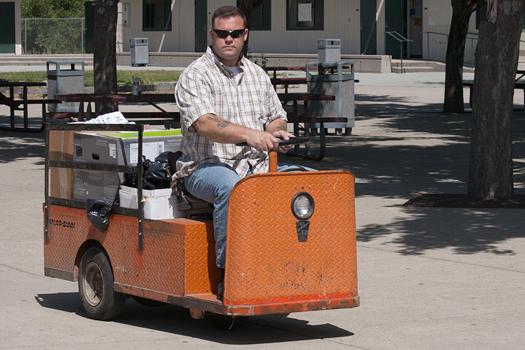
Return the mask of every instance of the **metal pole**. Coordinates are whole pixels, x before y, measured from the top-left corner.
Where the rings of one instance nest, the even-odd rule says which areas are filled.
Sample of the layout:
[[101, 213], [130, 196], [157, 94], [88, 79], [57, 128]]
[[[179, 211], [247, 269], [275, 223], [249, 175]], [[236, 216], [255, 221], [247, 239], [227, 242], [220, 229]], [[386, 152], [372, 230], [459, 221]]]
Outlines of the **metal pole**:
[[24, 19], [24, 39], [24, 54], [27, 54], [27, 20], [29, 19], [25, 18]]
[[403, 66], [403, 43], [401, 40], [400, 45], [400, 59], [401, 73], [404, 73]]
[[85, 52], [84, 47], [84, 18], [81, 18], [81, 45], [80, 52], [83, 53]]

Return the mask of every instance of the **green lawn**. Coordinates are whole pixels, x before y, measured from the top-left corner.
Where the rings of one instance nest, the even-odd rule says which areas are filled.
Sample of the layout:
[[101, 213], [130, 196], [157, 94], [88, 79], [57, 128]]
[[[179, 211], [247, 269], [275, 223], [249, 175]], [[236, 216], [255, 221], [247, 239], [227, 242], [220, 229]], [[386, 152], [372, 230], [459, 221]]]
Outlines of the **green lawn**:
[[[147, 85], [158, 82], [176, 82], [182, 71], [161, 70], [149, 71], [131, 71], [121, 70], [117, 72], [117, 82], [119, 86], [131, 85], [133, 78], [138, 78], [142, 80], [142, 84]], [[39, 82], [47, 80], [46, 71], [32, 71], [30, 72], [10, 72], [0, 73], [0, 79], [4, 79], [12, 81], [34, 81]], [[85, 70], [85, 86], [93, 86], [93, 70]]]

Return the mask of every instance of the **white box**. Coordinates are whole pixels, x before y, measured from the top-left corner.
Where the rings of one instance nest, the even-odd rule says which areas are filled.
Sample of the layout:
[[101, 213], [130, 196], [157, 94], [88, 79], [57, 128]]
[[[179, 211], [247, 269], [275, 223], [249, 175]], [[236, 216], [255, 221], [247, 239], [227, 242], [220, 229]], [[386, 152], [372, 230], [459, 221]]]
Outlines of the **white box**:
[[[186, 217], [185, 211], [178, 210], [177, 205], [177, 201], [170, 188], [166, 189], [148, 190], [143, 190], [144, 208], [144, 218], [160, 220]], [[137, 196], [137, 188], [130, 187], [121, 185], [119, 191], [120, 207], [134, 209], [138, 209]]]

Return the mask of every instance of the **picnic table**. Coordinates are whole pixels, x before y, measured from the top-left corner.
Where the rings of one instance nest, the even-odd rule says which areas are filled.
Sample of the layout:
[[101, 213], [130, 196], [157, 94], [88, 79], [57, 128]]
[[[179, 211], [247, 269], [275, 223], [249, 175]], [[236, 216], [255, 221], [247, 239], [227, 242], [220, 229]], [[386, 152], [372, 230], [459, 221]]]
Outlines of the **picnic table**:
[[[521, 80], [525, 75], [525, 70], [520, 69], [516, 69], [516, 76], [514, 84], [514, 90], [522, 90], [524, 99], [524, 111], [525, 109], [525, 79]], [[464, 80], [462, 86], [463, 84], [463, 87], [469, 88], [469, 104], [472, 109], [472, 100], [474, 88], [474, 81], [472, 80]]]
[[126, 119], [140, 123], [159, 124], [163, 124], [168, 127], [180, 128], [180, 117], [178, 112], [167, 111], [158, 104], [165, 103], [174, 103], [175, 99], [173, 94], [161, 94], [145, 93], [136, 95], [132, 94], [97, 94], [84, 93], [78, 94], [57, 95], [57, 99], [66, 102], [76, 102], [80, 103], [79, 107], [79, 111], [74, 113], [69, 112], [54, 113], [50, 116], [54, 119], [69, 118], [75, 117], [81, 119], [88, 119], [96, 116], [90, 104], [100, 102], [127, 103], [147, 103], [159, 111], [156, 112], [121, 112]]
[[[322, 160], [326, 152], [326, 130], [325, 123], [342, 122], [347, 122], [347, 117], [322, 117], [310, 116], [308, 108], [309, 101], [334, 101], [336, 96], [330, 95], [325, 95], [306, 93], [280, 93], [278, 95], [284, 106], [291, 101], [293, 107], [287, 118], [289, 123], [293, 123], [293, 132], [295, 136], [304, 136], [311, 137], [318, 136], [318, 150], [315, 152], [310, 142], [303, 145], [294, 145], [294, 151], [288, 153], [291, 155], [314, 160]], [[317, 125], [320, 127], [312, 128], [310, 125]], [[303, 107], [302, 114], [299, 106]], [[318, 132], [313, 130], [319, 130]]]
[[[32, 99], [28, 99], [28, 89], [31, 87], [41, 87], [46, 86], [45, 82], [10, 81], [0, 80], [0, 88], [9, 88], [7, 96], [4, 92], [0, 92], [0, 105], [8, 106], [10, 111], [10, 122], [8, 126], [4, 125], [0, 125], [0, 130], [17, 131], [23, 131], [38, 132], [43, 130], [46, 116], [46, 105], [53, 103], [60, 103], [60, 101], [55, 99], [40, 98]], [[28, 106], [32, 104], [42, 104], [42, 121], [38, 127], [30, 127], [29, 123]], [[18, 126], [16, 123], [16, 111], [22, 111], [23, 122], [23, 126]], [[16, 98], [16, 93], [20, 88], [22, 92], [20, 98]]]

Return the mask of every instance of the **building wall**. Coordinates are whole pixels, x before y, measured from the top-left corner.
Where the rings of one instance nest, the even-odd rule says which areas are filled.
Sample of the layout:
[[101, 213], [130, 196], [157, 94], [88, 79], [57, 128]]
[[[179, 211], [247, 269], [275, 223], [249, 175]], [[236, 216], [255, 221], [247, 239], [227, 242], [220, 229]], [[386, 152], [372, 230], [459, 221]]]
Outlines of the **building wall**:
[[[260, 53], [317, 53], [317, 39], [324, 38], [340, 38], [342, 42], [342, 53], [351, 54], [360, 54], [360, 0], [324, 0], [324, 31], [286, 31], [286, 0], [272, 0], [272, 14], [271, 31], [252, 31], [250, 37], [250, 51]], [[123, 50], [129, 52], [129, 39], [136, 37], [148, 37], [150, 52], [193, 52], [195, 47], [195, 0], [172, 0], [173, 13], [172, 18], [172, 30], [165, 32], [142, 31], [142, 0], [123, 0], [129, 9], [128, 22], [124, 24], [122, 32]], [[450, 1], [444, 2], [440, 0], [421, 0], [423, 8], [422, 41], [421, 45], [423, 58], [435, 58], [437, 52], [443, 54], [443, 44], [448, 34], [452, 11]], [[377, 31], [376, 42], [378, 54], [385, 54], [385, 2], [390, 0], [369, 0], [376, 3]], [[211, 27], [211, 17], [214, 10], [222, 5], [235, 5], [237, 0], [207, 0], [208, 29]], [[475, 32], [475, 15], [470, 22], [470, 31]], [[407, 0], [407, 17], [411, 2], [415, 0]]]
[[252, 31], [250, 37], [250, 50], [254, 52], [271, 53], [277, 52], [304, 53], [317, 53], [317, 39], [328, 38], [337, 38], [341, 39], [341, 45], [342, 53], [351, 53], [356, 54], [360, 52], [360, 16], [359, 12], [360, 4], [359, 0], [324, 0], [324, 31], [302, 31], [286, 31], [286, 1], [280, 0], [272, 0], [272, 31]]
[[123, 23], [122, 39], [124, 51], [129, 51], [129, 40], [132, 38], [139, 38], [147, 37], [149, 40], [149, 50], [152, 52], [190, 52], [194, 51], [194, 30], [195, 26], [194, 17], [194, 1], [188, 0], [172, 0], [172, 27], [171, 31], [143, 31], [143, 11], [142, 0], [123, 0], [122, 5], [126, 4], [130, 12], [126, 15], [124, 12], [121, 16], [129, 18], [127, 25]]
[[[254, 52], [281, 53], [315, 53], [317, 49], [317, 38], [340, 38], [342, 42], [342, 53], [359, 53], [360, 45], [360, 37], [359, 0], [324, 0], [324, 31], [286, 31], [286, 0], [272, 0], [272, 31], [252, 31], [250, 38], [250, 50]], [[150, 52], [194, 51], [195, 43], [194, 33], [195, 29], [194, 0], [173, 0], [172, 31], [162, 32], [143, 32], [142, 27], [142, 0], [124, 0], [122, 4], [128, 4], [129, 12], [129, 22], [123, 26], [122, 37], [124, 51], [129, 51], [129, 39], [136, 37], [148, 37]], [[208, 28], [212, 27], [210, 23], [212, 14], [215, 9], [224, 5], [236, 5], [236, 0], [207, 0], [208, 14]]]

